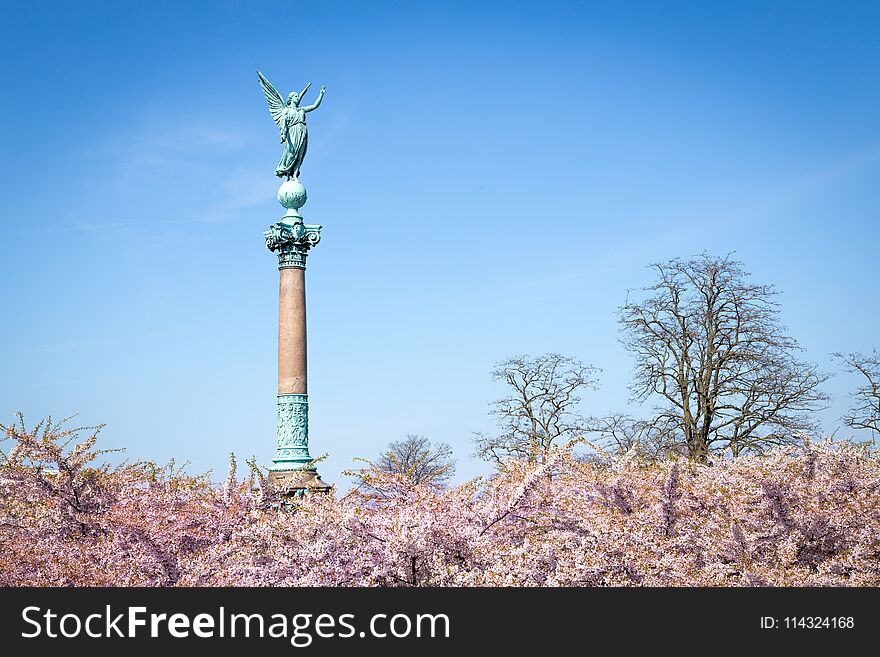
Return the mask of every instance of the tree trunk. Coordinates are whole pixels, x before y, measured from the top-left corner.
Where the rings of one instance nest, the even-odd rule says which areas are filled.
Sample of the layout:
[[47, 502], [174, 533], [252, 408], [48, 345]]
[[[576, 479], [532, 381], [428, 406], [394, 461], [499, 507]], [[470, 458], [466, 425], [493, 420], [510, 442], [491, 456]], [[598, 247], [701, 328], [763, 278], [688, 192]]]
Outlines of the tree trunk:
[[688, 455], [690, 459], [699, 463], [707, 463], [709, 454], [707, 442], [698, 435], [694, 435], [688, 442]]

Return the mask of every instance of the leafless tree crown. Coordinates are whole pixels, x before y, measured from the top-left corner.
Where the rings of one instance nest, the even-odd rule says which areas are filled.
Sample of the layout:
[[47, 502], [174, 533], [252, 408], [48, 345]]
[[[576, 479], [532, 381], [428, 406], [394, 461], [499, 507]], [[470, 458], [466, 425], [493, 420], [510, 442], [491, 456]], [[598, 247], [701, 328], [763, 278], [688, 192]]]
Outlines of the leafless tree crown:
[[840, 360], [848, 372], [861, 375], [862, 382], [852, 394], [854, 401], [853, 405], [842, 419], [847, 426], [854, 429], [864, 429], [876, 433], [880, 433], [880, 354], [875, 349], [870, 356], [859, 353], [835, 353], [834, 356]]
[[616, 413], [612, 415], [590, 419], [589, 432], [598, 436], [598, 440], [602, 445], [603, 450], [617, 456], [621, 456], [635, 449], [639, 455], [650, 460], [663, 459], [687, 454], [686, 446], [680, 437], [677, 422], [668, 415], [650, 419], [637, 418], [623, 413]]
[[540, 462], [550, 447], [560, 440], [573, 438], [584, 431], [585, 422], [578, 410], [581, 392], [596, 385], [596, 369], [573, 358], [556, 353], [549, 353], [538, 357], [520, 356], [510, 358], [496, 365], [492, 372], [493, 380], [507, 384], [508, 395], [492, 403], [492, 414], [496, 419], [501, 430], [499, 435], [477, 434], [475, 441], [477, 455], [489, 461], [500, 462], [511, 456], [524, 458], [532, 462]]
[[415, 484], [428, 484], [435, 487], [445, 487], [455, 472], [455, 461], [451, 447], [447, 443], [441, 442], [433, 444], [424, 435], [408, 434], [403, 441], [392, 441], [378, 459], [375, 464], [378, 469], [385, 472], [402, 475]]
[[690, 457], [705, 462], [711, 450], [727, 450], [735, 456], [746, 451], [760, 451], [767, 446], [792, 441], [797, 433], [814, 429], [810, 413], [821, 408], [827, 398], [818, 388], [826, 378], [815, 365], [798, 361], [794, 356], [800, 347], [779, 322], [775, 288], [751, 282], [741, 263], [728, 257], [719, 258], [704, 254], [689, 260], [676, 259], [652, 266], [658, 278], [642, 301], [628, 301], [619, 311], [624, 346], [635, 356], [634, 382], [631, 388], [635, 400], [660, 399], [652, 428], [674, 426]]

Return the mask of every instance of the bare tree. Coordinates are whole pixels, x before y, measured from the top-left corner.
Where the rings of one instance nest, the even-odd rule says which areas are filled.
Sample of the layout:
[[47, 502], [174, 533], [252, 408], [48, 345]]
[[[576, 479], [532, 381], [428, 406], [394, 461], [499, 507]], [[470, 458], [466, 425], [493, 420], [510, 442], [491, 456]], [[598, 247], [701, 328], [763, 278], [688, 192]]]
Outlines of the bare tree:
[[662, 401], [653, 423], [674, 422], [690, 458], [700, 462], [707, 461], [711, 450], [728, 450], [733, 455], [794, 441], [798, 432], [814, 430], [811, 413], [823, 407], [828, 398], [818, 388], [827, 378], [815, 365], [798, 361], [794, 355], [801, 349], [779, 323], [775, 289], [771, 286], [751, 283], [740, 261], [703, 255], [684, 261], [677, 259], [653, 265], [658, 281], [646, 290], [648, 297], [639, 302], [629, 301], [619, 310], [624, 345], [635, 357], [633, 396], [638, 401], [659, 397]]
[[634, 449], [643, 457], [654, 460], [668, 458], [675, 455], [686, 455], [687, 448], [674, 420], [666, 415], [650, 420], [640, 419], [621, 413], [616, 413], [609, 416], [595, 418], [590, 421], [589, 432], [597, 434], [604, 449], [613, 451], [618, 457]]
[[499, 363], [491, 373], [493, 380], [504, 382], [508, 387], [510, 394], [492, 403], [492, 415], [496, 417], [502, 432], [498, 435], [477, 434], [475, 438], [476, 456], [499, 463], [508, 457], [524, 458], [531, 462], [543, 462], [544, 455], [557, 441], [575, 438], [584, 432], [587, 423], [577, 411], [581, 390], [596, 386], [595, 374], [597, 370], [572, 358], [554, 352], [536, 357], [518, 356]]
[[424, 436], [409, 433], [404, 440], [391, 442], [383, 453], [373, 462], [367, 461], [368, 467], [347, 472], [356, 479], [359, 489], [384, 496], [389, 496], [389, 490], [376, 485], [375, 473], [385, 473], [401, 475], [413, 484], [424, 484], [437, 489], [445, 488], [455, 472], [455, 460], [450, 446], [443, 442], [433, 444]]
[[841, 361], [848, 372], [860, 374], [863, 379], [862, 383], [851, 396], [855, 399], [855, 404], [842, 419], [847, 426], [853, 429], [865, 429], [870, 431], [874, 434], [880, 433], [880, 354], [875, 349], [870, 356], [859, 353], [835, 353], [834, 356]]

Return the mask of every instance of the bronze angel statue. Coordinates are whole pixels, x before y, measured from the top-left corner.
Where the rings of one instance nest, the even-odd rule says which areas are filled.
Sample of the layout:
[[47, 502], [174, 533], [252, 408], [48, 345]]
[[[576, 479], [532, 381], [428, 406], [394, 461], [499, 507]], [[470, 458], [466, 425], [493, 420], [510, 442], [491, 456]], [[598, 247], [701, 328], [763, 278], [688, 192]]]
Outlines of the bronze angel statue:
[[261, 72], [257, 71], [260, 83], [267, 101], [271, 115], [280, 129], [280, 140], [284, 147], [284, 152], [281, 160], [276, 168], [275, 174], [279, 177], [298, 180], [301, 166], [307, 150], [308, 137], [305, 114], [318, 108], [325, 94], [325, 86], [321, 87], [317, 100], [311, 105], [302, 108], [300, 104], [311, 83], [307, 84], [303, 91], [298, 94], [294, 91], [289, 94], [285, 103], [276, 88], [265, 78]]

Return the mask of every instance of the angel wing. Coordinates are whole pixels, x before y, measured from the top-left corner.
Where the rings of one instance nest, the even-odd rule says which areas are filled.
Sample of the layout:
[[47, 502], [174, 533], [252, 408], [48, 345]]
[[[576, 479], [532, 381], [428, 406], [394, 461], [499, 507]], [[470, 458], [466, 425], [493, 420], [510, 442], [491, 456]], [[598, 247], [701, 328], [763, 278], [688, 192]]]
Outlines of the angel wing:
[[278, 126], [282, 125], [282, 115], [284, 107], [284, 102], [281, 96], [277, 90], [267, 78], [258, 70], [259, 81], [267, 101], [271, 115]]

